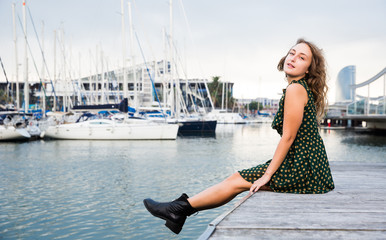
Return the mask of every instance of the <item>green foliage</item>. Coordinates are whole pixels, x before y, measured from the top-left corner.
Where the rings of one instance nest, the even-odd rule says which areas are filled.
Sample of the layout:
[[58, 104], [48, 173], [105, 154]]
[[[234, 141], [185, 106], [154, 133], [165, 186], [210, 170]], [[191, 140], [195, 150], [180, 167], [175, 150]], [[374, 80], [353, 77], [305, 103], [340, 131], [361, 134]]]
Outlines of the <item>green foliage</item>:
[[262, 104], [255, 101], [252, 101], [249, 105], [249, 109], [252, 110], [262, 110], [263, 108]]
[[[219, 76], [215, 76], [213, 77], [212, 78], [212, 82], [208, 83], [208, 86], [211, 97], [215, 108], [220, 108], [222, 103], [223, 89], [223, 84], [225, 83], [219, 82], [220, 78]], [[235, 100], [232, 96], [232, 94], [230, 90], [229, 89], [227, 93], [228, 101], [228, 108], [232, 108], [233, 104], [234, 104]], [[225, 95], [224, 98], [224, 102], [226, 98], [226, 96]], [[225, 101], [224, 103], [224, 107], [226, 105]]]
[[9, 98], [5, 90], [1, 89], [0, 90], [0, 104], [6, 104], [9, 100]]
[[219, 98], [221, 102], [221, 97], [219, 93], [219, 89], [220, 85], [219, 81], [220, 77], [219, 76], [215, 76], [213, 77], [212, 78], [212, 82], [208, 83], [208, 86], [209, 90], [212, 100], [213, 103], [215, 107], [217, 107]]

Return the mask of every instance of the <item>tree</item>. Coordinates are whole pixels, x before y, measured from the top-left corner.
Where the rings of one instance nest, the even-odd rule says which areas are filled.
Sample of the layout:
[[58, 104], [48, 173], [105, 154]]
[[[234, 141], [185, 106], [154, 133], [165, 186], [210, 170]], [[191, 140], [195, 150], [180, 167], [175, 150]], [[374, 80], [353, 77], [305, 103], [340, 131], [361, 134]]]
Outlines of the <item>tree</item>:
[[252, 110], [257, 110], [258, 108], [258, 102], [252, 101], [249, 105], [249, 109]]
[[[219, 82], [220, 78], [220, 76], [215, 76], [213, 77], [212, 78], [212, 82], [208, 83], [209, 92], [210, 92], [213, 104], [215, 108], [220, 108], [222, 103], [222, 101], [223, 91], [222, 93], [223, 85], [225, 83]], [[231, 96], [232, 94], [230, 90], [228, 90], [227, 94], [228, 104], [228, 108], [232, 108], [233, 105], [235, 101], [233, 97]]]
[[258, 102], [254, 101], [252, 101], [249, 105], [249, 109], [252, 110], [262, 110], [263, 108], [262, 104]]
[[220, 77], [219, 76], [215, 76], [213, 77], [212, 78], [212, 82], [208, 83], [208, 86], [211, 97], [214, 107], [218, 107], [218, 101], [217, 101], [219, 96], [218, 95], [219, 87], [220, 85], [219, 81]]
[[4, 104], [8, 103], [11, 99], [10, 98], [7, 94], [6, 90], [0, 89], [0, 104]]

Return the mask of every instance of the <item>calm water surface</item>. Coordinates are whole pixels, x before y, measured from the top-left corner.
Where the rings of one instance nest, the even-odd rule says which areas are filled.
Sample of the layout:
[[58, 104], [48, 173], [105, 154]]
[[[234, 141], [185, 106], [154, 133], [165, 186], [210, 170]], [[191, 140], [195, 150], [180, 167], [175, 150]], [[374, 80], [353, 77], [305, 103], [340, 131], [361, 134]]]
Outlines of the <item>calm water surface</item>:
[[[230, 208], [247, 193], [242, 194], [225, 206], [216, 209], [200, 212], [197, 216], [189, 217], [180, 235], [175, 235], [164, 226], [164, 220], [152, 217], [145, 209], [142, 203], [143, 199], [149, 197], [162, 201], [168, 201], [177, 198], [185, 191], [190, 196], [222, 180], [237, 170], [254, 166], [271, 159], [280, 136], [267, 124], [238, 126], [232, 125], [219, 125], [215, 138], [179, 138], [175, 141], [36, 141], [21, 143], [0, 143], [0, 239], [196, 239], [206, 230], [208, 223]], [[385, 162], [386, 136], [358, 131], [337, 130], [333, 131], [320, 130], [326, 146], [328, 157], [333, 161]]]

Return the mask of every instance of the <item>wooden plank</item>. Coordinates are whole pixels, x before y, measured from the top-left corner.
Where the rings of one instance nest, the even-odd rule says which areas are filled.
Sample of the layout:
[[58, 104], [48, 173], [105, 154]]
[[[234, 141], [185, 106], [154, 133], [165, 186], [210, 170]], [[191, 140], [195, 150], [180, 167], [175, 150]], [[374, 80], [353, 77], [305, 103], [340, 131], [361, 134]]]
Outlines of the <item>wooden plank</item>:
[[299, 240], [322, 239], [361, 239], [384, 240], [386, 232], [382, 231], [329, 231], [297, 230], [290, 229], [288, 230], [271, 230], [261, 229], [254, 231], [247, 231], [244, 229], [219, 229], [211, 236], [210, 240], [220, 240], [235, 239], [242, 240], [271, 239], [275, 240], [279, 239], [292, 240]]
[[386, 230], [385, 212], [379, 213], [333, 212], [329, 212], [325, 213], [321, 212], [296, 213], [286, 214], [258, 213], [256, 211], [248, 214], [244, 212], [241, 214], [234, 212], [231, 216], [224, 219], [216, 228], [246, 228], [253, 229], [251, 228], [262, 229], [290, 229], [337, 230], [367, 230], [365, 229], [374, 230]]
[[386, 163], [370, 163], [332, 162], [331, 167], [336, 189], [326, 194], [287, 194], [261, 191], [251, 196], [247, 196], [232, 209], [218, 218], [209, 225], [208, 229], [199, 239], [307, 239], [311, 238], [348, 239], [386, 239]]

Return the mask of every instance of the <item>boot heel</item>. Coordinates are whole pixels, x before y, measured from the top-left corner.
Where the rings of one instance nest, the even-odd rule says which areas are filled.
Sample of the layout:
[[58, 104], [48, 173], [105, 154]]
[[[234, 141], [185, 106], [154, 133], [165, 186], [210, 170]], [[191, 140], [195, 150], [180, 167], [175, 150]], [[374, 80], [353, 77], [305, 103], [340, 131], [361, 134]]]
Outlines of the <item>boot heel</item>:
[[168, 220], [166, 220], [165, 226], [167, 227], [176, 234], [179, 234], [182, 229], [183, 225], [183, 222], [182, 224], [178, 224]]

